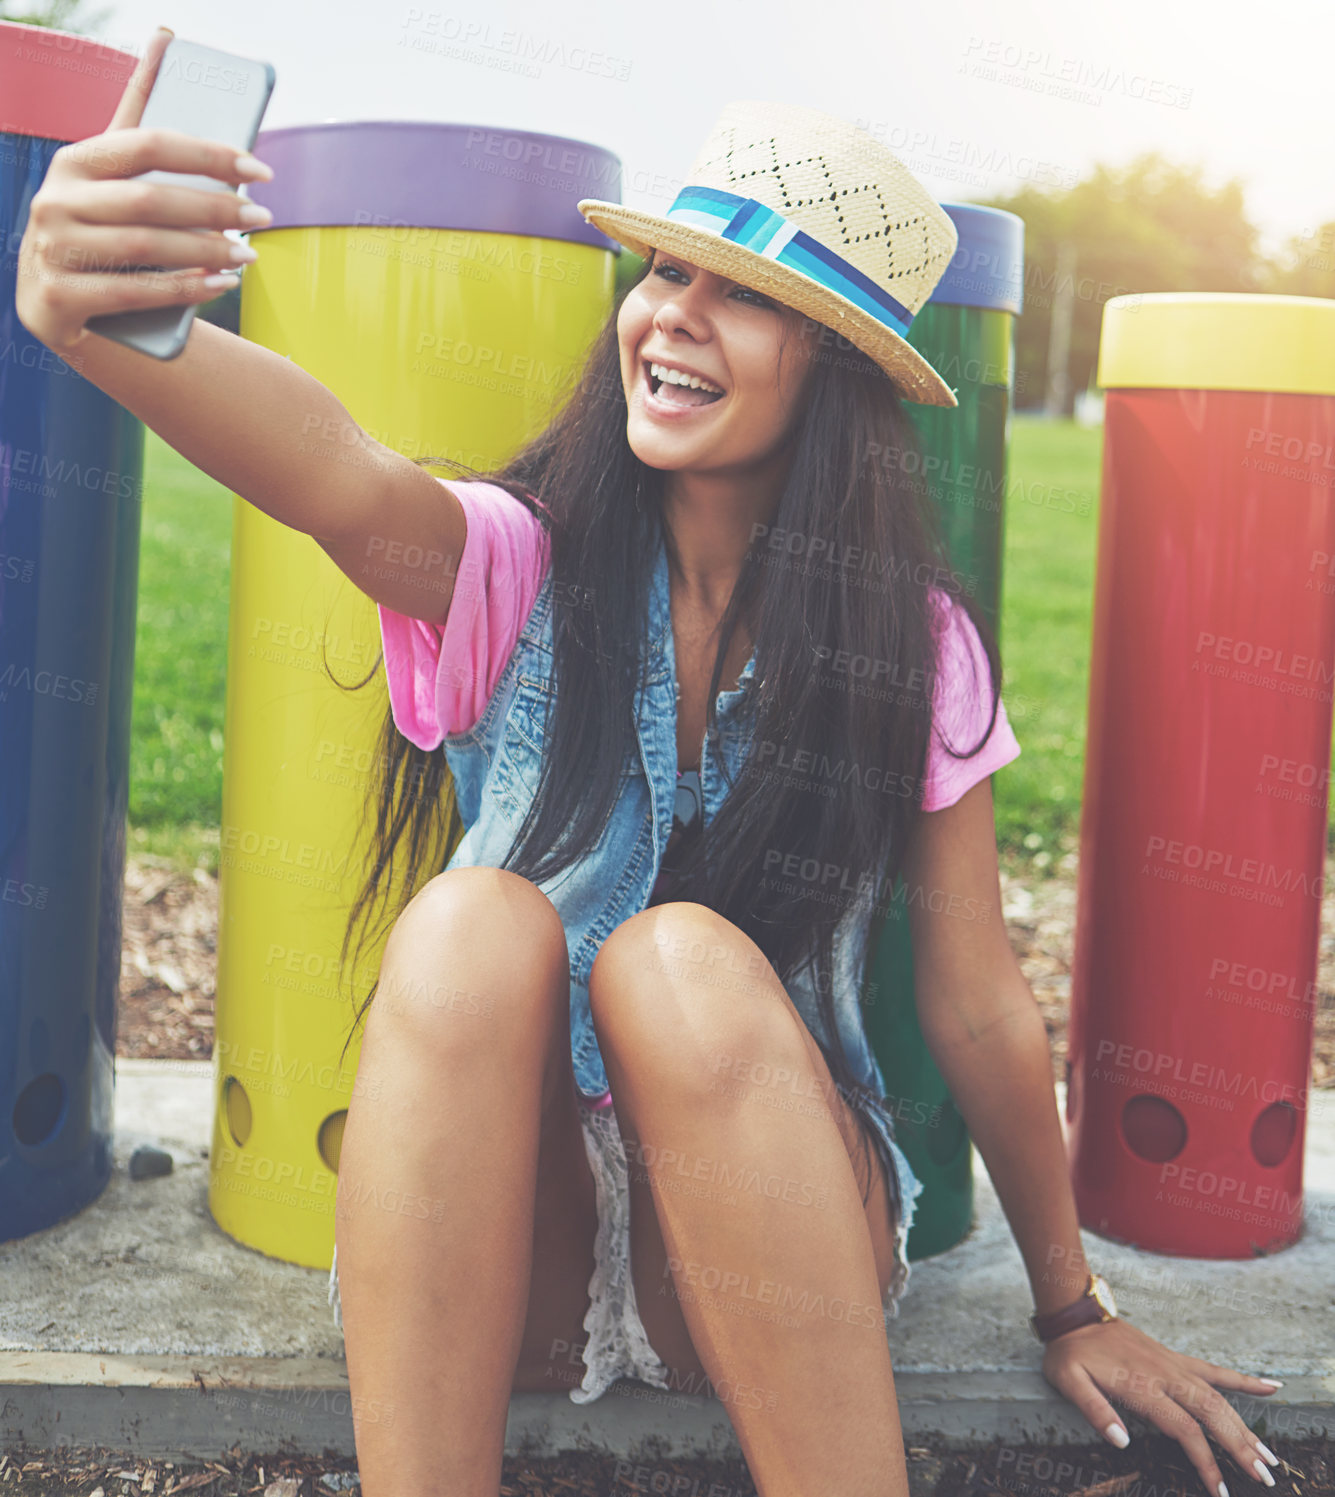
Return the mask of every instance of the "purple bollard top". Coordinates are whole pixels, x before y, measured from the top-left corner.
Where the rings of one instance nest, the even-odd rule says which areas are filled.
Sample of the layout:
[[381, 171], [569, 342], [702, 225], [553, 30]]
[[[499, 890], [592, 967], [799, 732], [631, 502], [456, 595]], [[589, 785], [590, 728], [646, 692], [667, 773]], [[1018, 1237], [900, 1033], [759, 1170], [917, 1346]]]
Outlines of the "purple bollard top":
[[266, 229], [319, 226], [440, 228], [542, 237], [620, 251], [619, 244], [590, 225], [575, 207], [580, 198], [595, 197], [620, 202], [621, 160], [607, 149], [566, 137], [480, 125], [389, 120], [354, 120], [260, 130], [252, 152], [274, 170], [274, 180], [249, 183], [246, 195], [271, 210], [275, 220]]

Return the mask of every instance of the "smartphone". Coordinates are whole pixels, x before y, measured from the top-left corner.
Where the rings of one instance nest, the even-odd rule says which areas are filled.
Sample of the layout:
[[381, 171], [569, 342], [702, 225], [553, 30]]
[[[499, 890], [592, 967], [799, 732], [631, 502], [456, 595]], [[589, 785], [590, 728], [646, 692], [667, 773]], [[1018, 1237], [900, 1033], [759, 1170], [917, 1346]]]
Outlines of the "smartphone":
[[[166, 128], [251, 151], [275, 83], [273, 65], [174, 37], [165, 47], [140, 123], [142, 127]], [[86, 320], [90, 330], [160, 359], [173, 359], [184, 349], [198, 303], [100, 315]], [[154, 169], [139, 175], [136, 180], [160, 181], [207, 191], [236, 194], [236, 187], [210, 176]], [[208, 234], [214, 231], [201, 227], [188, 232]], [[143, 266], [136, 269], [163, 270], [163, 266]]]

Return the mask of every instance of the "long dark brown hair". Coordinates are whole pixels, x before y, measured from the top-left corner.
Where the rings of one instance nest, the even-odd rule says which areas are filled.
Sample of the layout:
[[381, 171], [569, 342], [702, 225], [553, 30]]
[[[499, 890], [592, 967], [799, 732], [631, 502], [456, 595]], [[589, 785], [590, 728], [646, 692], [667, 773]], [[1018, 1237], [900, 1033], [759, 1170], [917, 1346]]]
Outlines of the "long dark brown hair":
[[[716, 815], [686, 857], [669, 897], [698, 902], [723, 915], [754, 940], [785, 984], [809, 962], [828, 1043], [818, 1041], [841, 1094], [862, 1092], [838, 1043], [831, 973], [833, 926], [857, 901], [885, 914], [920, 809], [939, 636], [928, 600], [932, 586], [947, 592], [974, 622], [988, 658], [992, 700], [987, 730], [970, 749], [942, 742], [959, 759], [977, 753], [995, 721], [1002, 676], [998, 645], [985, 617], [951, 569], [921, 474], [920, 454], [912, 422], [881, 368], [829, 330], [806, 324], [820, 344], [788, 438], [791, 457], [772, 525], [757, 526], [719, 631], [707, 699], [708, 741], [718, 762], [715, 703], [730, 642], [739, 623], [752, 625], [756, 673], [744, 700], [752, 748]], [[648, 660], [648, 604], [659, 540], [674, 559], [677, 551], [663, 511], [664, 473], [638, 460], [627, 441], [627, 413], [614, 308], [551, 422], [503, 467], [487, 473], [444, 458], [418, 460], [505, 487], [547, 529], [551, 542], [554, 701], [548, 718], [539, 789], [503, 865], [537, 883], [589, 856], [610, 816], [634, 745], [633, 697]], [[442, 750], [422, 751], [399, 733], [387, 708], [382, 725], [368, 873], [350, 913], [340, 958], [345, 968], [355, 924], [363, 917], [358, 952], [396, 917], [425, 879], [441, 871], [463, 833]], [[397, 854], [407, 862], [400, 906], [371, 932], [368, 919], [378, 894], [386, 904]], [[347, 1043], [375, 994], [375, 984], [358, 1011]]]

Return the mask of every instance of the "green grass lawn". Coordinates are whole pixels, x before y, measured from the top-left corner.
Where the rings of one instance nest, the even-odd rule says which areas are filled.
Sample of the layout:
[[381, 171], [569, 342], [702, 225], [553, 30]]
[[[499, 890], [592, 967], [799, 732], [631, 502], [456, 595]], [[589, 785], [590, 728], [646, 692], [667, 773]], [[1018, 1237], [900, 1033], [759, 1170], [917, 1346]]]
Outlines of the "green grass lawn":
[[233, 497], [230, 493], [147, 429], [145, 433], [145, 466], [133, 699], [129, 813], [131, 850], [167, 856], [177, 863], [216, 870], [222, 782], [224, 697]]
[[[1023, 754], [993, 780], [999, 847], [1042, 870], [1075, 845], [1082, 785], [1101, 431], [1017, 418], [1012, 425], [1006, 513], [1001, 638], [1005, 675], [1003, 698]], [[221, 801], [229, 562], [233, 502], [230, 493], [183, 459], [151, 430], [146, 432], [145, 490], [135, 669], [130, 811], [132, 849], [215, 870]]]
[[1002, 697], [1022, 755], [996, 773], [993, 785], [999, 847], [1042, 870], [1076, 847], [1083, 776], [1102, 435], [1101, 429], [1024, 418], [1012, 420], [1005, 513], [1000, 634], [1003, 666]]

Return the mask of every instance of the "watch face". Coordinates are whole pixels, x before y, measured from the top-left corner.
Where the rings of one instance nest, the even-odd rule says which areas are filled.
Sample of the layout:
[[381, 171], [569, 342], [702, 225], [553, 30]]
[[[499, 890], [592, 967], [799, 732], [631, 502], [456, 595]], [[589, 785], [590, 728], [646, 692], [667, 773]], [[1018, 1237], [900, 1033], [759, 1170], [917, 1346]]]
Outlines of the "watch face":
[[1110, 1286], [1101, 1276], [1095, 1275], [1093, 1283], [1093, 1298], [1108, 1315], [1113, 1316], [1117, 1314], [1115, 1302]]

